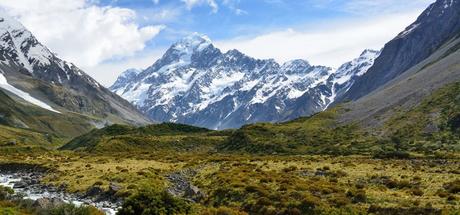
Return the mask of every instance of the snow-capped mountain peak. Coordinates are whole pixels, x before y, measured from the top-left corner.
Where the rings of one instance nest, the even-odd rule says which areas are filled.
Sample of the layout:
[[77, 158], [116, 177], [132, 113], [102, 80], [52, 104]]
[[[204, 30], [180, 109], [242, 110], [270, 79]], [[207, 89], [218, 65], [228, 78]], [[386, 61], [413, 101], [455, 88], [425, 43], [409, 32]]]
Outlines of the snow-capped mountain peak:
[[172, 48], [178, 51], [186, 53], [186, 52], [197, 51], [201, 51], [207, 47], [212, 44], [212, 42], [208, 36], [201, 34], [195, 32], [183, 38], [178, 42], [173, 45]]
[[119, 77], [120, 78], [130, 79], [131, 78], [138, 75], [138, 74], [142, 72], [142, 70], [140, 69], [134, 68], [130, 68], [132, 69], [129, 69], [122, 73]]
[[334, 74], [330, 76], [328, 81], [331, 87], [331, 94], [328, 99], [329, 103], [325, 106], [327, 107], [336, 100], [337, 97], [341, 96], [347, 92], [355, 82], [356, 80], [367, 72], [374, 63], [375, 59], [380, 55], [380, 51], [368, 49], [364, 50], [359, 57], [354, 59], [351, 61], [344, 64], [337, 69]]
[[45, 46], [41, 45], [31, 33], [19, 22], [7, 15], [0, 11], [0, 47], [1, 47], [12, 54], [11, 58], [15, 58], [15, 60], [30, 72], [33, 72], [33, 67], [36, 65], [49, 65], [53, 55]]
[[264, 60], [252, 58], [235, 49], [223, 53], [212, 45], [211, 41], [208, 37], [195, 33], [180, 40], [171, 46], [162, 57], [151, 66], [143, 71], [128, 71], [122, 74], [116, 82], [110, 89], [135, 105], [142, 111], [157, 121], [170, 121], [196, 125], [216, 129], [233, 128], [248, 123], [264, 121], [272, 122], [294, 118], [315, 113], [327, 107], [337, 95], [349, 88], [347, 84], [357, 76], [354, 72], [365, 72], [364, 62], [373, 62], [373, 51], [367, 50], [357, 59], [343, 66], [341, 71], [335, 71], [330, 67], [310, 65], [307, 60], [292, 60], [281, 65], [272, 59]]
[[311, 67], [311, 66], [308, 61], [300, 59], [296, 59], [296, 60], [289, 61], [285, 63], [281, 66], [281, 70], [286, 72], [287, 74], [291, 74], [294, 72], [303, 72]]
[[[73, 65], [56, 57], [49, 49], [38, 41], [31, 32], [24, 27], [21, 23], [6, 14], [0, 10], [0, 54], [4, 56], [6, 59], [0, 59], [0, 63], [2, 60], [7, 64], [12, 63], [27, 70], [30, 73], [32, 73], [51, 82], [63, 84], [65, 82], [72, 82], [72, 78], [82, 79], [95, 87], [100, 88], [100, 85], [95, 80]], [[53, 68], [51, 72], [49, 66]]]
[[31, 103], [48, 110], [58, 112], [50, 107], [59, 107], [59, 110], [80, 113], [97, 118], [112, 120], [119, 122], [123, 121], [128, 122], [136, 121], [137, 122], [147, 123], [149, 121], [131, 105], [113, 93], [106, 89], [83, 71], [74, 65], [58, 58], [58, 57], [36, 39], [32, 33], [23, 26], [20, 22], [9, 16], [2, 10], [0, 10], [0, 88], [16, 95]]
[[171, 46], [170, 50], [173, 54], [179, 57], [178, 61], [179, 60], [190, 63], [191, 59], [191, 58], [194, 53], [203, 51], [203, 50], [212, 45], [212, 41], [205, 35], [203, 35], [198, 33], [194, 33], [190, 35], [185, 37], [178, 42]]

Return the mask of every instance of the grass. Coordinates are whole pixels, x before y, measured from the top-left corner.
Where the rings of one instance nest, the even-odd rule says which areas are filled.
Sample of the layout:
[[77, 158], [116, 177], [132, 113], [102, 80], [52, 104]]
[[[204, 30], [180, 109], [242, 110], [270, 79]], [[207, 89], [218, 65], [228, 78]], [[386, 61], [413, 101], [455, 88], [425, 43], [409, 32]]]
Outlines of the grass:
[[234, 132], [227, 141], [218, 147], [222, 151], [242, 151], [250, 153], [265, 154], [329, 154], [333, 155], [368, 154], [373, 151], [372, 147], [377, 139], [364, 133], [357, 125], [342, 125], [338, 126], [336, 119], [339, 114], [344, 111], [341, 107], [338, 107], [309, 117], [300, 118], [296, 120], [284, 123], [277, 124], [261, 123], [245, 126]]
[[456, 83], [445, 87], [435, 92], [416, 107], [408, 111], [399, 110], [391, 119], [386, 122], [383, 130], [388, 138], [399, 145], [396, 146], [408, 151], [420, 151], [430, 153], [438, 151], [449, 152], [456, 152], [460, 151], [460, 137], [459, 132], [460, 125], [459, 121], [460, 117], [460, 83]]
[[[262, 123], [248, 125], [236, 130], [214, 131], [185, 125], [166, 123], [141, 127], [114, 125], [101, 129], [96, 129], [69, 142], [58, 150], [53, 149], [60, 141], [48, 141], [42, 133], [8, 128], [0, 131], [0, 137], [8, 141], [0, 146], [0, 162], [32, 163], [47, 167], [50, 171], [41, 182], [67, 188], [69, 192], [85, 193], [90, 187], [98, 186], [106, 190], [114, 183], [122, 187], [115, 195], [123, 197], [134, 196], [145, 187], [151, 188], [153, 193], [161, 193], [173, 185], [167, 176], [186, 170], [192, 170], [197, 174], [187, 175], [187, 180], [204, 192], [204, 197], [192, 204], [193, 214], [352, 214], [381, 213], [418, 214], [431, 213], [454, 214], [460, 210], [459, 196], [460, 152], [460, 83], [438, 90], [413, 109], [395, 111], [395, 115], [375, 130], [364, 129], [357, 124], [344, 125], [337, 122], [337, 117], [346, 110], [339, 107], [308, 117], [278, 124]], [[16, 145], [7, 145], [9, 140], [27, 135], [25, 140]], [[177, 201], [160, 195], [159, 201]], [[134, 205], [144, 200], [137, 198]]]
[[138, 152], [155, 150], [172, 151], [193, 151], [197, 152], [209, 150], [219, 143], [223, 142], [227, 137], [224, 132], [218, 132], [196, 127], [186, 125], [166, 123], [155, 125], [151, 125], [137, 128], [123, 125], [114, 125], [98, 130], [94, 130], [87, 134], [76, 138], [62, 147], [60, 149], [69, 150], [77, 150], [94, 152], [98, 153], [115, 152]]
[[29, 129], [23, 129], [0, 125], [0, 146], [1, 146], [0, 150], [10, 147], [10, 148], [27, 147], [35, 147], [54, 148], [65, 143], [66, 139], [58, 137], [54, 135], [37, 132]]
[[6, 162], [23, 162], [40, 164], [52, 169], [44, 179], [43, 183], [58, 185], [65, 184], [70, 192], [83, 192], [95, 185], [108, 189], [108, 184], [115, 183], [123, 187], [116, 195], [125, 197], [135, 193], [139, 188], [151, 187], [160, 192], [172, 185], [167, 178], [169, 174], [185, 169], [192, 169], [197, 172], [189, 178], [190, 182], [199, 188], [206, 194], [204, 199], [194, 204], [195, 213], [202, 214], [228, 210], [236, 213], [263, 214], [277, 213], [285, 215], [298, 209], [303, 214], [312, 206], [316, 214], [359, 212], [365, 213], [370, 207], [388, 208], [403, 210], [410, 208], [431, 208], [442, 210], [446, 213], [460, 210], [457, 178], [459, 173], [460, 163], [459, 159], [437, 159], [423, 158], [398, 160], [394, 159], [377, 159], [367, 156], [326, 156], [322, 155], [308, 156], [254, 156], [234, 154], [197, 154], [192, 152], [167, 154], [155, 153], [138, 155], [132, 154], [123, 156], [120, 154], [111, 156], [96, 154], [50, 151], [39, 156], [34, 153], [29, 154], [1, 155], [0, 159]]
[[19, 128], [27, 128], [32, 131], [47, 134], [52, 134], [59, 137], [72, 138], [84, 134], [94, 127], [89, 121], [97, 121], [97, 119], [75, 113], [68, 113], [62, 114], [51, 112], [24, 102], [14, 100], [2, 91], [0, 89], [0, 99], [3, 103], [0, 103], [0, 125], [9, 126]]

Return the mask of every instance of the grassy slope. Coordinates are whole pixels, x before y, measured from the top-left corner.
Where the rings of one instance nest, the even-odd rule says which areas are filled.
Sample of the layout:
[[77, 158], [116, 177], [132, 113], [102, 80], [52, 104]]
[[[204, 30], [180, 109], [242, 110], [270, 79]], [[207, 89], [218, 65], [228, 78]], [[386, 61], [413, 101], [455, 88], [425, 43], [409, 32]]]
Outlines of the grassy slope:
[[38, 132], [50, 134], [65, 138], [72, 138], [87, 132], [95, 126], [88, 122], [91, 121], [98, 122], [98, 120], [89, 117], [74, 113], [62, 112], [62, 114], [51, 112], [29, 104], [20, 100], [15, 100], [4, 92], [0, 90], [0, 100], [2, 101], [0, 104], [0, 124], [2, 125], [19, 128], [27, 128]]
[[401, 110], [383, 125], [371, 131], [363, 129], [355, 124], [340, 125], [337, 121], [338, 116], [345, 111], [341, 106], [318, 114], [313, 116], [279, 124], [260, 123], [246, 126], [234, 132], [230, 138], [218, 148], [224, 151], [242, 151], [265, 154], [270, 153], [301, 154], [371, 154], [386, 151], [404, 150], [430, 153], [434, 150], [460, 152], [460, 137], [459, 132], [460, 122], [460, 83], [455, 83], [444, 87], [436, 91], [430, 96], [424, 99], [420, 104], [409, 110]]
[[223, 144], [219, 146], [220, 149], [226, 151], [243, 150], [250, 153], [273, 154], [277, 153], [290, 154], [309, 154], [313, 153], [324, 154], [332, 154], [336, 153], [347, 154], [361, 152], [362, 144], [370, 145], [375, 141], [373, 137], [368, 137], [355, 125], [337, 126], [336, 117], [343, 111], [340, 107], [323, 112], [310, 117], [302, 118], [289, 122], [278, 124], [260, 123], [246, 126], [234, 132], [232, 136]]
[[431, 154], [435, 151], [459, 153], [460, 136], [458, 133], [460, 126], [460, 83], [455, 83], [441, 88], [426, 98], [418, 105], [408, 110], [396, 110], [394, 116], [381, 126], [373, 130], [363, 129], [357, 124], [339, 124], [337, 120], [340, 115], [347, 111], [343, 108], [339, 107], [311, 116], [284, 123], [275, 124], [267, 123], [261, 123], [245, 126], [238, 130], [218, 132], [190, 126], [167, 123], [137, 128], [128, 126], [116, 125], [99, 130], [94, 130], [87, 134], [79, 137], [65, 145], [62, 149], [95, 151], [124, 152], [142, 150], [157, 150], [162, 149], [187, 151], [192, 150], [209, 151], [215, 147], [221, 152], [245, 152], [259, 154], [318, 154], [347, 155], [358, 154], [371, 155], [394, 151], [406, 151]]
[[405, 150], [411, 150], [434, 151], [438, 150], [460, 152], [460, 83], [454, 83], [436, 91], [430, 96], [422, 101], [423, 102], [409, 111], [399, 110], [385, 124], [381, 129], [384, 134], [396, 143], [400, 143]]
[[96, 152], [117, 152], [140, 151], [165, 149], [166, 150], [180, 150], [185, 151], [210, 149], [215, 145], [221, 142], [225, 139], [225, 132], [217, 132], [201, 128], [186, 125], [167, 123], [146, 126], [137, 128], [124, 125], [114, 125], [101, 129], [96, 129], [87, 134], [76, 138], [65, 145], [60, 149], [69, 150], [82, 150]]

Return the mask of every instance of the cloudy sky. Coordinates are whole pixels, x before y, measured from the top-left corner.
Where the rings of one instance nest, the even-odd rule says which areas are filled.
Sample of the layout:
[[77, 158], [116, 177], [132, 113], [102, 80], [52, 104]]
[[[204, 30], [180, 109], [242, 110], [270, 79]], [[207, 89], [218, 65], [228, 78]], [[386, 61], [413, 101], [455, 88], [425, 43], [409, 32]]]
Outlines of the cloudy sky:
[[409, 1], [391, 0], [0, 0], [0, 8], [21, 21], [43, 43], [60, 57], [76, 64], [97, 80], [106, 86], [110, 86], [120, 73], [129, 68], [145, 68], [155, 62], [172, 43], [193, 32], [205, 33], [213, 40], [216, 46], [224, 51], [235, 48], [251, 56], [259, 58], [273, 58], [281, 63], [293, 59], [305, 59], [313, 64], [337, 67], [341, 64], [356, 57], [366, 48], [379, 49], [416, 19], [419, 14], [434, 0], [413, 0]]

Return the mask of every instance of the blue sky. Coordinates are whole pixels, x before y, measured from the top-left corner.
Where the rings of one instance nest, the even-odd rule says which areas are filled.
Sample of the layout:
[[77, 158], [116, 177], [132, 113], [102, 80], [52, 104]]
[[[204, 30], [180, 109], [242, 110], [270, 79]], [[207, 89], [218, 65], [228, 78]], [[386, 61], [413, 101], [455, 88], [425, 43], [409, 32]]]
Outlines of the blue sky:
[[220, 1], [214, 1], [218, 8], [214, 8], [206, 1], [198, 1], [193, 6], [188, 6], [184, 1], [178, 0], [161, 0], [156, 4], [151, 0], [121, 0], [117, 1], [105, 0], [98, 4], [105, 6], [126, 7], [137, 11], [138, 15], [138, 23], [145, 25], [156, 24], [164, 24], [168, 26], [157, 40], [163, 39], [170, 43], [190, 32], [198, 32], [206, 34], [215, 40], [228, 39], [242, 35], [254, 35], [262, 33], [272, 29], [301, 25], [310, 22], [321, 21], [325, 19], [335, 19], [348, 16], [344, 11], [337, 10], [331, 7], [323, 7], [319, 4], [315, 5], [315, 1], [293, 1], [271, 0], [248, 0], [238, 1], [234, 0]]
[[197, 32], [208, 35], [219, 49], [226, 50], [236, 48], [249, 55], [258, 58], [273, 58], [281, 63], [293, 59], [303, 58], [312, 63], [335, 67], [358, 56], [365, 48], [379, 49], [408, 25], [434, 0], [413, 0], [409, 1], [393, 0], [1, 0], [0, 8], [18, 19], [46, 45], [64, 59], [75, 63], [103, 84], [109, 86], [122, 71], [131, 67], [144, 68], [154, 63], [172, 43], [192, 32]]

